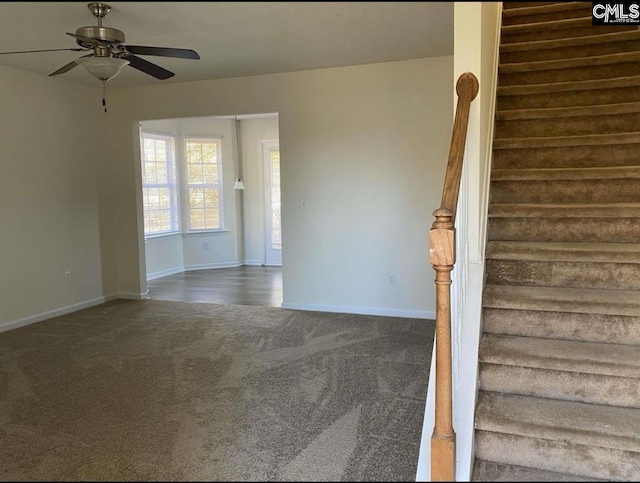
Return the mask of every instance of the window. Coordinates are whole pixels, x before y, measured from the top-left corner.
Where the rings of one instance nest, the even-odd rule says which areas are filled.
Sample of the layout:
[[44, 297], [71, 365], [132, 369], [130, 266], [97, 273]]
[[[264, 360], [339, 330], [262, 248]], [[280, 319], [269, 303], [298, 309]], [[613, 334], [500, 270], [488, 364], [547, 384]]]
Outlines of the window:
[[174, 157], [174, 141], [172, 137], [142, 132], [141, 138], [142, 172], [144, 215], [144, 228], [145, 236], [175, 232], [179, 231], [175, 155]]
[[188, 201], [188, 227], [190, 231], [205, 230], [217, 230], [222, 229], [222, 172], [221, 141], [217, 138], [185, 138], [185, 147], [186, 196]]

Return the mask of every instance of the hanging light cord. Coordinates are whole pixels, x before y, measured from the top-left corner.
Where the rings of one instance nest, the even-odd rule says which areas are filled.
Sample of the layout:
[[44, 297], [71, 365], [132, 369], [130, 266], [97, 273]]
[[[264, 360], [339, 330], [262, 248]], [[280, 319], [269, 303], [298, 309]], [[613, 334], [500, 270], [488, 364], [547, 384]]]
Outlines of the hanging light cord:
[[103, 87], [103, 92], [102, 105], [104, 108], [104, 112], [107, 113], [106, 100], [106, 81], [104, 80], [102, 81]]

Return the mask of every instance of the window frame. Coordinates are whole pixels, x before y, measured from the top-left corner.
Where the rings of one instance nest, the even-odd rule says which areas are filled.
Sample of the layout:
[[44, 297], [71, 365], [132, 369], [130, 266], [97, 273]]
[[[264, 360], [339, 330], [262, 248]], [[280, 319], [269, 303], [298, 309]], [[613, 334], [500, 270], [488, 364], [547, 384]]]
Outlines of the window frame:
[[[225, 232], [224, 217], [224, 190], [223, 167], [223, 149], [222, 136], [216, 135], [194, 135], [186, 134], [181, 137], [182, 147], [181, 151], [183, 160], [180, 164], [180, 183], [182, 196], [181, 201], [183, 225], [182, 231], [185, 236], [199, 234]], [[204, 143], [212, 143], [216, 144], [216, 151], [217, 157], [216, 161], [217, 169], [217, 183], [206, 183], [195, 185], [189, 183], [188, 178], [187, 146], [189, 142], [195, 142]], [[192, 228], [191, 219], [190, 192], [189, 189], [195, 187], [201, 187], [205, 189], [218, 189], [218, 214], [219, 224], [218, 228]]]
[[[155, 132], [141, 129], [139, 138], [140, 142], [141, 171], [142, 191], [143, 215], [143, 230], [145, 239], [149, 239], [180, 234], [182, 233], [181, 223], [180, 202], [180, 178], [178, 162], [176, 154], [176, 137], [171, 134]], [[169, 190], [170, 199], [169, 208], [170, 222], [171, 228], [168, 230], [147, 232], [147, 227], [144, 221], [147, 213], [149, 209], [146, 204], [145, 197], [145, 189], [153, 189], [165, 188]], [[147, 183], [145, 179], [145, 153], [144, 140], [146, 139], [160, 140], [167, 141], [168, 146], [166, 151], [167, 159], [167, 170], [166, 168], [167, 181], [166, 185]]]

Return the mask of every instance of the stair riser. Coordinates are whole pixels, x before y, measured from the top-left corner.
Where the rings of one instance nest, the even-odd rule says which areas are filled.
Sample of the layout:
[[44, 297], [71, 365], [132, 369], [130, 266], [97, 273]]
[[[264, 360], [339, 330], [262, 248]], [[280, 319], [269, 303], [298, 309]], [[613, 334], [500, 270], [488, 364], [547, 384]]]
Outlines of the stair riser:
[[640, 466], [638, 462], [640, 454], [633, 452], [578, 444], [570, 442], [548, 440], [495, 432], [476, 430], [476, 458], [485, 460], [514, 465], [531, 467], [543, 470], [618, 481], [637, 481], [640, 477]]
[[627, 52], [640, 51], [640, 46], [637, 39], [632, 41], [609, 42], [598, 44], [582, 45], [571, 47], [562, 47], [546, 49], [533, 50], [510, 52], [500, 52], [500, 64], [531, 62], [549, 60], [578, 58], [583, 57], [590, 57], [602, 55], [613, 54], [623, 51]]
[[521, 15], [510, 17], [503, 17], [502, 25], [505, 26], [514, 25], [518, 25], [548, 21], [559, 20], [591, 16], [591, 6], [587, 6], [577, 9], [565, 10], [548, 12], [529, 15]]
[[628, 30], [636, 30], [636, 26], [616, 25], [611, 26], [589, 26], [573, 28], [539, 30], [532, 32], [516, 33], [506, 34], [502, 32], [501, 40], [503, 44], [518, 42], [538, 41], [543, 40], [569, 38], [596, 35], [608, 33], [622, 32]]
[[632, 290], [640, 290], [640, 264], [591, 263], [583, 262], [542, 262], [515, 260], [487, 260], [486, 264], [487, 284], [499, 285], [540, 286], [574, 288], [582, 288]]
[[555, 399], [624, 407], [640, 408], [640, 379], [625, 377], [617, 377], [610, 375], [601, 375], [513, 366], [480, 362], [480, 390], [528, 396], [543, 397]]
[[617, 344], [633, 345], [640, 344], [640, 317], [634, 317], [594, 314], [589, 314], [491, 308], [483, 308], [483, 332], [493, 334], [555, 339], [560, 339], [590, 342], [600, 342], [605, 338], [608, 343]]
[[547, 181], [539, 180], [495, 181], [491, 182], [491, 202], [496, 203], [607, 203], [626, 202], [630, 203], [638, 202], [640, 190], [640, 179], [634, 178], [621, 179], [566, 180], [553, 180]]
[[631, 144], [622, 144], [620, 145], [596, 146], [580, 146], [545, 148], [534, 148], [525, 150], [519, 149], [502, 149], [493, 151], [493, 169], [549, 168], [592, 167], [633, 166], [638, 165], [639, 154], [637, 145]]
[[635, 102], [640, 101], [640, 88], [637, 86], [611, 89], [603, 89], [583, 90], [523, 95], [498, 95], [497, 100], [497, 110], [531, 109], [565, 107], [582, 106], [594, 106], [612, 104], [617, 104], [621, 102]]
[[579, 67], [559, 68], [518, 72], [500, 72], [499, 86], [515, 86], [537, 84], [543, 84], [563, 82], [570, 82], [603, 79], [610, 79], [618, 77], [636, 76], [640, 74], [640, 62], [636, 61], [635, 62], [613, 63], [601, 65], [587, 65]]
[[547, 137], [592, 134], [620, 133], [632, 130], [634, 126], [640, 126], [640, 113], [631, 113], [627, 114], [593, 115], [574, 117], [553, 117], [552, 113], [549, 118], [523, 120], [495, 121], [495, 139], [515, 137]]
[[519, 241], [610, 243], [637, 243], [640, 238], [640, 218], [508, 218], [490, 218], [488, 225], [488, 240]]

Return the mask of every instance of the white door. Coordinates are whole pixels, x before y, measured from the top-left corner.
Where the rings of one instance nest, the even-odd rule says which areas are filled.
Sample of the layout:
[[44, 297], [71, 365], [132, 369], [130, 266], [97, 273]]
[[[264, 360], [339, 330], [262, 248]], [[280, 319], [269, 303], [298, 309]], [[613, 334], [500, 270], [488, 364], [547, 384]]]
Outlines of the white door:
[[268, 141], [263, 141], [263, 165], [264, 219], [264, 257], [263, 261], [264, 265], [282, 266], [281, 208], [280, 185], [280, 161], [279, 144], [277, 140], [270, 140]]

